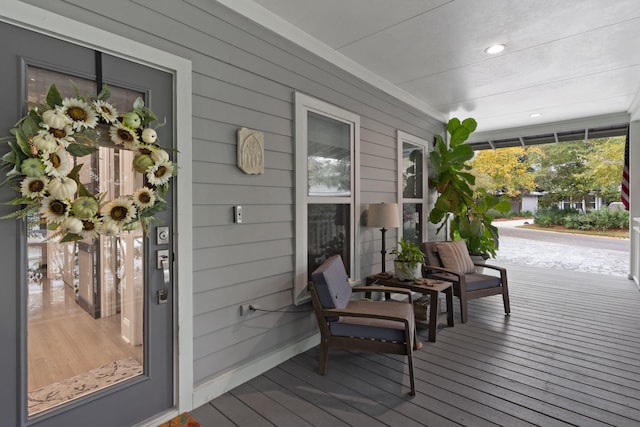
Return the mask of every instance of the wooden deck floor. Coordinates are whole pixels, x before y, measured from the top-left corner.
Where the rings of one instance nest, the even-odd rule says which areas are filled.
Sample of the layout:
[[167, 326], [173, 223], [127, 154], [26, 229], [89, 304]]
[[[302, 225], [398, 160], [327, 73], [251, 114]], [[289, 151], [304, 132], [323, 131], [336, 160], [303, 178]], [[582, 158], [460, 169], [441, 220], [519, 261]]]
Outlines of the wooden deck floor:
[[205, 426], [395, 426], [518, 426], [527, 425], [550, 426], [640, 426], [640, 293], [634, 283], [626, 278], [508, 265], [512, 314], [505, 318], [499, 295], [470, 302], [468, 323], [461, 324], [456, 311], [456, 327], [439, 329], [436, 343], [427, 342], [426, 329], [420, 331], [425, 346], [415, 353], [417, 392], [415, 397], [408, 396], [408, 379], [405, 358], [399, 356], [331, 351], [326, 376], [317, 374], [317, 348], [307, 351], [195, 410], [192, 415]]

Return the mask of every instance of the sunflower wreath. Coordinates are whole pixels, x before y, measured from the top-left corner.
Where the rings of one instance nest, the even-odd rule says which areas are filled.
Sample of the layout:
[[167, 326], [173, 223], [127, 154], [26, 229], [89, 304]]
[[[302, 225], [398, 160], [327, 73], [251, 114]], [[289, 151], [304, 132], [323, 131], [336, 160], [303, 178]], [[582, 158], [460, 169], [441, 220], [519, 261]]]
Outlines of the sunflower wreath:
[[[170, 160], [168, 153], [157, 144], [157, 131], [147, 125], [158, 119], [139, 97], [135, 100], [132, 110], [121, 114], [107, 101], [111, 94], [106, 84], [95, 98], [86, 98], [79, 95], [76, 87], [76, 97], [63, 99], [55, 85], [51, 85], [44, 104], [32, 105], [27, 115], [20, 120], [11, 131], [12, 137], [1, 138], [10, 146], [10, 151], [2, 157], [2, 163], [11, 170], [6, 174], [6, 181], [21, 194], [6, 204], [23, 206], [19, 209], [1, 218], [26, 218], [35, 215], [63, 242], [95, 238], [99, 235], [116, 236], [123, 231], [134, 230], [140, 225], [146, 233], [156, 214], [166, 209], [165, 196], [176, 167]], [[83, 164], [74, 165], [73, 158], [89, 155], [97, 150], [100, 145], [114, 146], [134, 151], [132, 169], [145, 175], [144, 185], [131, 194], [108, 200], [104, 193], [92, 194], [80, 181], [79, 174]]]

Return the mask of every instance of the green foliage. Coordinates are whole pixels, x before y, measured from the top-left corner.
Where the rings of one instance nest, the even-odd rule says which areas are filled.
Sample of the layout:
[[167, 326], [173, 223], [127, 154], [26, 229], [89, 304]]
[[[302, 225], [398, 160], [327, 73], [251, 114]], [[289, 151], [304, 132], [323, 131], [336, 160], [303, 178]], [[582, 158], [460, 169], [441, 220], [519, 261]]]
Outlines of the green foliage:
[[557, 207], [538, 209], [534, 215], [534, 224], [546, 227], [557, 225], [564, 226], [571, 229], [584, 230], [595, 230], [628, 229], [629, 225], [629, 212], [625, 210], [611, 209], [604, 208], [597, 210], [592, 210], [586, 213], [573, 209], [561, 209]]
[[400, 247], [393, 248], [390, 253], [396, 256], [396, 260], [407, 263], [408, 267], [411, 269], [424, 262], [425, 254], [421, 250], [419, 246], [412, 242], [402, 239], [398, 243]]
[[579, 212], [575, 209], [561, 209], [557, 206], [553, 206], [549, 208], [540, 208], [535, 212], [534, 217], [534, 223], [543, 227], [546, 227], [554, 225], [564, 225], [564, 219], [567, 215], [576, 214]]
[[450, 135], [450, 141], [448, 146], [442, 137], [437, 134], [434, 149], [430, 154], [430, 160], [435, 174], [430, 180], [430, 187], [436, 189], [439, 193], [429, 217], [430, 222], [441, 225], [437, 228], [438, 233], [451, 218], [450, 239], [463, 238], [466, 242], [470, 252], [474, 254], [495, 256], [498, 243], [498, 229], [491, 224], [496, 214], [509, 212], [510, 208], [509, 202], [487, 192], [482, 188], [476, 188], [474, 193], [475, 176], [469, 172], [470, 168], [466, 163], [473, 158], [473, 151], [470, 145], [464, 143], [477, 126], [476, 120], [469, 118], [461, 122], [456, 117], [448, 122], [447, 130]]
[[538, 171], [536, 181], [537, 187], [548, 193], [539, 199], [540, 206], [549, 207], [555, 203], [568, 198], [572, 200], [583, 200], [590, 194], [594, 194], [606, 200], [616, 200], [619, 196], [619, 185], [623, 167], [624, 137], [596, 138], [586, 141], [574, 141], [540, 146], [545, 155], [540, 164], [536, 166]]

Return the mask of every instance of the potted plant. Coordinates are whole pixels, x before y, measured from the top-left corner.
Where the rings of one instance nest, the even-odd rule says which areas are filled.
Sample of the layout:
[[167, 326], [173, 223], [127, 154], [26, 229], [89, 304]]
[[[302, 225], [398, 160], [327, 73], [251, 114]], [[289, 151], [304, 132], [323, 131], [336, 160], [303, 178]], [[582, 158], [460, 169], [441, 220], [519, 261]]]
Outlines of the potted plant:
[[397, 257], [394, 261], [396, 276], [401, 280], [414, 280], [417, 278], [422, 276], [421, 267], [424, 261], [425, 254], [421, 250], [419, 246], [412, 242], [402, 239], [398, 242], [399, 246], [391, 250], [391, 253]]
[[473, 150], [471, 146], [464, 143], [477, 126], [477, 122], [472, 118], [468, 118], [461, 122], [458, 118], [453, 118], [448, 122], [447, 131], [450, 136], [448, 145], [440, 135], [436, 135], [434, 150], [429, 155], [434, 174], [429, 178], [429, 185], [440, 193], [429, 216], [430, 223], [439, 224], [437, 234], [444, 226], [449, 225], [449, 240], [464, 239], [471, 255], [478, 255], [485, 259], [495, 257], [498, 246], [498, 229], [491, 224], [497, 212], [506, 213], [510, 210], [510, 203], [497, 196], [488, 193], [482, 188], [474, 189], [475, 177], [467, 171], [471, 168], [465, 163], [473, 158]]

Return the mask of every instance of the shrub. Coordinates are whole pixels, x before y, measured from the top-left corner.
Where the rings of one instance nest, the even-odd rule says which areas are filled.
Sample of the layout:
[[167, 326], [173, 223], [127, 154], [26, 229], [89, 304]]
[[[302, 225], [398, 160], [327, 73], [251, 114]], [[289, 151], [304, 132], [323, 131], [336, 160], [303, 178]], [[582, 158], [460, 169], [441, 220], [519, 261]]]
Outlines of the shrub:
[[534, 223], [543, 227], [548, 227], [554, 225], [565, 225], [565, 218], [570, 215], [576, 214], [579, 212], [575, 209], [561, 209], [555, 206], [550, 208], [540, 208], [533, 214]]
[[556, 216], [557, 212], [550, 214], [544, 211], [540, 215], [540, 221], [539, 223], [536, 215], [536, 224], [545, 226], [554, 225], [563, 225], [568, 228], [579, 230], [625, 230], [629, 228], [629, 212], [622, 210], [613, 210], [603, 209], [592, 210], [586, 213], [575, 211], [570, 212], [560, 219]]

